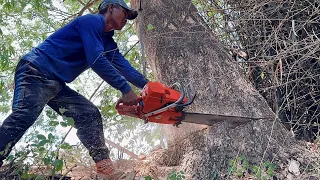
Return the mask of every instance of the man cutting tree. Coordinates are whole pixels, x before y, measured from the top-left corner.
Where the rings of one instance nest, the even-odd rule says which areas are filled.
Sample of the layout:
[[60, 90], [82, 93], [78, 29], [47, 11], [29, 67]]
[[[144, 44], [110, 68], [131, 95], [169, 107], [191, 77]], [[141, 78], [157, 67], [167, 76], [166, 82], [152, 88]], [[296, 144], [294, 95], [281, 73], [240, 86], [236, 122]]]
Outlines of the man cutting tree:
[[117, 46], [112, 37], [115, 30], [121, 30], [125, 25], [128, 20], [134, 20], [137, 16], [137, 12], [129, 8], [123, 0], [103, 0], [98, 7], [99, 13], [80, 16], [51, 35], [42, 43], [21, 58], [16, 68], [15, 75], [15, 85], [12, 112], [4, 121], [0, 129], [0, 167], [3, 161], [9, 154], [14, 146], [28, 129], [36, 120], [44, 107], [47, 104], [60, 115], [59, 108], [67, 109], [63, 115], [73, 118], [78, 137], [83, 144], [88, 150], [90, 155], [96, 164], [98, 174], [108, 179], [120, 179], [124, 178], [128, 175], [114, 168], [109, 157], [109, 151], [105, 144], [103, 132], [102, 118], [97, 107], [83, 96], [70, 88], [66, 84], [72, 81], [88, 68], [92, 68], [99, 76], [116, 89], [122, 92], [122, 96], [119, 101], [126, 105], [136, 105], [138, 102], [138, 98], [129, 85], [128, 81], [139, 88], [143, 88], [148, 81], [135, 69], [131, 65], [120, 53]]

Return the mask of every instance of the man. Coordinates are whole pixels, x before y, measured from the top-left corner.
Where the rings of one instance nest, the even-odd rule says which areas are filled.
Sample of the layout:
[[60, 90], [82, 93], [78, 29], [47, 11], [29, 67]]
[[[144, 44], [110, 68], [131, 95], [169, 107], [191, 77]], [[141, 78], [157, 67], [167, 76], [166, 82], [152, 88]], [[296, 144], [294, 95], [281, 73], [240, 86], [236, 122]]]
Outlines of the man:
[[127, 19], [131, 20], [137, 18], [137, 12], [129, 8], [123, 0], [103, 0], [99, 6], [99, 14], [90, 14], [79, 17], [57, 31], [50, 36], [41, 44], [22, 57], [16, 68], [15, 75], [15, 86], [12, 112], [4, 121], [0, 129], [0, 166], [2, 165], [2, 161], [7, 157], [13, 147], [26, 131], [35, 121], [46, 104], [47, 104], [59, 114], [59, 108], [66, 108], [64, 115], [74, 119], [78, 137], [83, 144], [88, 150], [90, 155], [96, 163], [97, 172], [107, 179], [120, 179], [126, 175], [122, 172], [115, 169], [109, 157], [109, 151], [105, 144], [103, 133], [102, 119], [98, 109], [88, 100], [84, 97], [68, 87], [65, 83], [71, 82], [84, 71], [90, 67], [103, 79], [113, 87], [121, 91], [123, 95], [120, 99], [125, 105], [133, 105], [138, 103], [138, 97], [132, 90], [127, 81], [139, 88], [143, 88], [148, 81], [136, 70], [131, 65], [119, 52], [117, 45], [112, 38], [113, 34], [113, 30], [121, 30], [127, 22]]

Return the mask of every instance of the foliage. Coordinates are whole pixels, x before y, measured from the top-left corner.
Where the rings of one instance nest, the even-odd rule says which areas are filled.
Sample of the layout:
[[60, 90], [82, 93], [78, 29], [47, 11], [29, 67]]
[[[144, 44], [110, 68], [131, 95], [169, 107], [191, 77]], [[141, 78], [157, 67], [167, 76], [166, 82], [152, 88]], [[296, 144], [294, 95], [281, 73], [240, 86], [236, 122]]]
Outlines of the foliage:
[[185, 179], [185, 176], [183, 171], [179, 171], [178, 173], [175, 169], [170, 172], [168, 174], [167, 180], [180, 180]]
[[[20, 164], [23, 168], [23, 173], [21, 177], [26, 179], [29, 178], [29, 168], [31, 165], [41, 165], [50, 166], [51, 168], [51, 173], [54, 174], [57, 172], [61, 171], [63, 167], [63, 160], [57, 159], [55, 158], [56, 154], [52, 148], [55, 144], [55, 138], [51, 133], [46, 136], [42, 134], [37, 134], [37, 139], [34, 139], [31, 145], [24, 148], [14, 154], [10, 155], [7, 159], [8, 162], [14, 164]], [[26, 160], [30, 162], [30, 161], [33, 163], [24, 163]]]
[[147, 26], [147, 30], [151, 31], [152, 29], [153, 31], [154, 27], [152, 24], [148, 24]]
[[276, 165], [272, 163], [268, 162], [264, 162], [262, 165], [262, 167], [260, 167], [256, 165], [253, 166], [253, 171], [256, 177], [260, 179], [266, 180], [269, 179], [275, 175], [275, 171]]
[[251, 164], [249, 162], [245, 157], [240, 155], [234, 159], [230, 159], [228, 163], [228, 177], [232, 175], [236, 175], [239, 178], [244, 178], [247, 174], [251, 174], [253, 171], [253, 173], [256, 178], [266, 180], [272, 178], [275, 174], [276, 165], [268, 161], [263, 162], [261, 165]]
[[[33, 175], [29, 173], [29, 166], [36, 166], [34, 165], [50, 167], [49, 171], [50, 170], [52, 175], [56, 174], [57, 172], [61, 172], [63, 169], [64, 161], [63, 159], [59, 159], [58, 154], [60, 149], [64, 151], [72, 150], [73, 148], [70, 144], [63, 141], [59, 140], [59, 137], [55, 136], [51, 133], [47, 135], [42, 134], [38, 132], [34, 133], [36, 134], [32, 134], [37, 138], [31, 138], [32, 142], [25, 147], [16, 152], [11, 154], [7, 159], [8, 163], [20, 164], [23, 168], [23, 173], [20, 173], [21, 177], [26, 179]], [[62, 121], [55, 123], [50, 123], [50, 125], [55, 127], [58, 125], [69, 127], [74, 125], [73, 119], [64, 116], [64, 118]], [[61, 112], [65, 112], [64, 109], [60, 109]], [[33, 162], [31, 163], [23, 163], [25, 162]]]
[[[180, 171], [178, 172], [174, 169], [168, 173], [167, 180], [181, 180], [185, 179], [184, 171]], [[148, 180], [152, 180], [152, 177], [151, 176], [147, 176], [143, 179]]]

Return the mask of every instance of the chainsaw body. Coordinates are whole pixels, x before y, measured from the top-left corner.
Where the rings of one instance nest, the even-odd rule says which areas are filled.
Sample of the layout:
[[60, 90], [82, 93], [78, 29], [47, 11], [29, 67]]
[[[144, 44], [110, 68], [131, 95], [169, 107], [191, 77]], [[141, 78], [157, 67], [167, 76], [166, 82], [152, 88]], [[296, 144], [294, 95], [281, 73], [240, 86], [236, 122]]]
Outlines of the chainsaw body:
[[[128, 106], [121, 104], [117, 104], [116, 109], [120, 115], [125, 115], [142, 119], [146, 122], [151, 122], [165, 124], [170, 124], [177, 125], [181, 123], [182, 117], [182, 110], [193, 102], [194, 96], [191, 99], [189, 96], [189, 91], [185, 91], [183, 86], [179, 83], [175, 83], [170, 88], [165, 86], [159, 82], [153, 82], [149, 81], [143, 89], [141, 93], [139, 104], [135, 106]], [[175, 90], [175, 88], [179, 90]]]

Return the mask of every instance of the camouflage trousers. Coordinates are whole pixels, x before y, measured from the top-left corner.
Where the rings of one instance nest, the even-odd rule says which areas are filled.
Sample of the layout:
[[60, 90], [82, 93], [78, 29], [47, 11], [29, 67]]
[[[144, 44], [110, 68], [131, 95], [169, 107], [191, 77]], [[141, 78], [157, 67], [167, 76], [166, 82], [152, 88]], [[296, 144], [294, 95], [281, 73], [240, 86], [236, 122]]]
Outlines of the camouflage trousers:
[[9, 154], [14, 146], [28, 129], [37, 119], [46, 104], [50, 106], [55, 111], [60, 114], [59, 108], [62, 108], [66, 110], [63, 114], [64, 116], [73, 118], [78, 137], [83, 144], [88, 150], [90, 155], [93, 159], [96, 162], [109, 157], [109, 151], [105, 144], [101, 114], [96, 106], [86, 98], [70, 88], [63, 82], [53, 79], [49, 79], [44, 73], [31, 63], [21, 59], [16, 68], [15, 75], [15, 85], [12, 112], [4, 121], [0, 128], [0, 161], [6, 158]]

